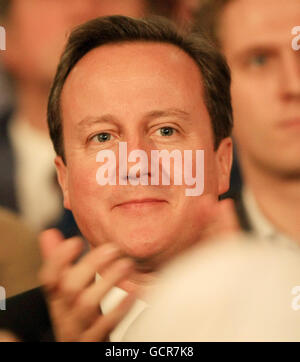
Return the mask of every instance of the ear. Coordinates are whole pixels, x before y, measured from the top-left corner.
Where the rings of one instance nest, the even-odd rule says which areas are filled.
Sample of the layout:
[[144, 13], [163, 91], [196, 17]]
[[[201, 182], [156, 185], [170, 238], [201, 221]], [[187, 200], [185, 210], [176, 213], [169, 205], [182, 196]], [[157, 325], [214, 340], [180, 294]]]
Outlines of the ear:
[[69, 197], [68, 186], [68, 171], [67, 167], [64, 162], [60, 156], [56, 156], [55, 161], [56, 170], [59, 184], [61, 188], [63, 193], [64, 203], [64, 207], [67, 209], [71, 210]]
[[230, 184], [230, 175], [232, 163], [232, 155], [233, 151], [232, 138], [228, 137], [222, 140], [216, 152], [216, 164], [218, 176], [218, 194], [220, 195], [224, 193], [229, 190]]

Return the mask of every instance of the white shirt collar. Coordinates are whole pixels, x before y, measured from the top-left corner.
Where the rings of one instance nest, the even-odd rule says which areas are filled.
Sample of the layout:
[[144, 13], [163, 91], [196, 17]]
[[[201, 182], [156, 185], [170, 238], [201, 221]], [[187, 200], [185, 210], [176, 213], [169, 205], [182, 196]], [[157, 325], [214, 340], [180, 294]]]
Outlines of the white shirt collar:
[[242, 192], [242, 196], [246, 212], [254, 232], [256, 234], [260, 237], [268, 239], [285, 246], [295, 248], [300, 248], [297, 242], [289, 238], [289, 237], [278, 230], [275, 227], [265, 216], [262, 212], [253, 194], [249, 188], [244, 187]]
[[[126, 332], [130, 326], [136, 319], [140, 314], [140, 313], [146, 309], [148, 305], [144, 301], [137, 299], [133, 306], [127, 314], [123, 319], [110, 334], [110, 342], [121, 342]], [[127, 292], [117, 287], [113, 287], [109, 293], [104, 297], [100, 303], [100, 307], [103, 314], [107, 314], [122, 301], [121, 300], [129, 294]], [[96, 281], [101, 280], [101, 276], [98, 274], [96, 274]]]

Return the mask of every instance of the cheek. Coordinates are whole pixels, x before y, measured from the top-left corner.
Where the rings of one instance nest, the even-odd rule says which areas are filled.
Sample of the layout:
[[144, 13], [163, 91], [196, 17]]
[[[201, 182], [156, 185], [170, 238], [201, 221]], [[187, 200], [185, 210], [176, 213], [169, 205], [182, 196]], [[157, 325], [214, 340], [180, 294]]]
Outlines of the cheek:
[[205, 150], [204, 155], [204, 166], [205, 164], [204, 171], [204, 194], [217, 194], [218, 177], [215, 158], [215, 152]]
[[250, 80], [250, 76], [237, 75], [233, 77], [231, 92], [232, 96], [232, 103], [234, 114], [234, 133], [252, 133], [254, 128], [263, 130], [267, 124], [268, 115], [270, 114], [276, 105], [273, 98], [274, 88], [269, 80], [262, 81], [257, 79], [257, 76]]
[[69, 185], [69, 195], [72, 209], [80, 206], [83, 208], [82, 213], [87, 208], [91, 208], [100, 200], [103, 193], [103, 188], [98, 185], [96, 181], [96, 176], [97, 166], [95, 161], [94, 164], [88, 164], [80, 163], [78, 167], [73, 167], [69, 172], [69, 179], [68, 177]]
[[105, 199], [109, 197], [111, 191], [109, 190], [110, 186], [99, 186], [96, 181], [96, 169], [82, 168], [74, 169], [69, 173], [69, 191], [70, 205], [79, 229], [92, 246], [97, 246], [103, 238], [103, 234], [99, 230], [106, 230], [105, 226], [107, 223], [108, 214], [109, 215]]
[[217, 179], [218, 181], [218, 176], [216, 170], [217, 169], [213, 166], [208, 166], [205, 171], [204, 186], [204, 194], [218, 194], [218, 188], [217, 186], [218, 184]]
[[232, 104], [234, 112], [235, 117], [239, 119], [249, 115], [250, 111], [251, 113], [253, 108], [249, 109], [249, 103], [252, 105], [256, 103], [255, 101], [256, 95], [251, 94], [251, 89], [252, 89], [246, 80], [239, 80], [234, 78], [232, 84], [231, 90], [232, 98]]
[[261, 122], [260, 120], [265, 118], [264, 117], [262, 112], [266, 112], [261, 107], [265, 107], [263, 99], [257, 91], [257, 86], [254, 86], [253, 83], [247, 82], [246, 84], [242, 84], [242, 80], [239, 84], [236, 80], [232, 86], [232, 105], [233, 109], [234, 121], [233, 135], [238, 143], [246, 144], [251, 143], [251, 140], [256, 137], [259, 129], [263, 128], [265, 122]]

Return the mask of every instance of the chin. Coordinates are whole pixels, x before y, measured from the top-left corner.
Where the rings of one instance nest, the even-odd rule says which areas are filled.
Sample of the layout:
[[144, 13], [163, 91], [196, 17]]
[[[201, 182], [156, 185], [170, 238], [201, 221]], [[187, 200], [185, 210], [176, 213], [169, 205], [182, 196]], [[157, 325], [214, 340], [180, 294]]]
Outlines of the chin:
[[138, 259], [150, 259], [160, 254], [169, 249], [169, 245], [175, 244], [171, 240], [171, 235], [167, 235], [166, 233], [162, 233], [157, 230], [153, 233], [153, 228], [147, 228], [138, 229], [129, 231], [125, 231], [122, 235], [116, 235], [115, 239], [117, 243], [124, 252], [129, 256]]

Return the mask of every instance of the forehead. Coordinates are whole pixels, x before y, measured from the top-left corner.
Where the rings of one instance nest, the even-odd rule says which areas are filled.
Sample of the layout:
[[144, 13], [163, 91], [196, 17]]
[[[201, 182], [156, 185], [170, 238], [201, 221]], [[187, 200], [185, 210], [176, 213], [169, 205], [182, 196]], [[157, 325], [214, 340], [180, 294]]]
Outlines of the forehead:
[[[200, 71], [194, 60], [181, 49], [171, 44], [144, 42], [126, 43], [105, 45], [92, 50], [81, 59], [71, 71], [65, 83], [62, 93], [62, 110], [71, 102], [80, 108], [84, 107], [79, 101], [82, 95], [88, 103], [94, 102], [96, 96], [103, 107], [129, 104], [133, 112], [137, 104], [150, 108], [156, 105], [174, 106], [166, 103], [178, 102], [183, 107], [198, 102], [202, 97], [202, 83]], [[118, 102], [114, 102], [117, 97]]]
[[294, 26], [299, 25], [300, 13], [300, 0], [295, 0], [232, 0], [224, 9], [221, 15], [220, 24], [220, 38], [224, 49], [233, 52], [253, 47], [265, 46], [266, 45], [275, 47], [290, 46], [292, 39], [291, 31]]

